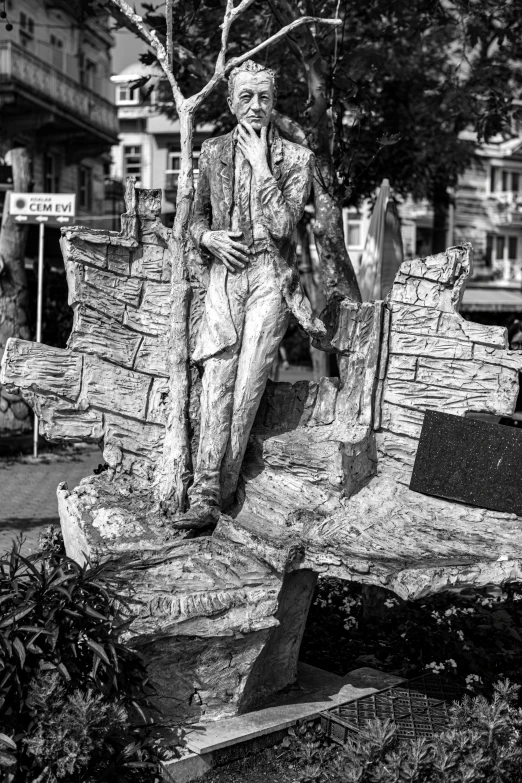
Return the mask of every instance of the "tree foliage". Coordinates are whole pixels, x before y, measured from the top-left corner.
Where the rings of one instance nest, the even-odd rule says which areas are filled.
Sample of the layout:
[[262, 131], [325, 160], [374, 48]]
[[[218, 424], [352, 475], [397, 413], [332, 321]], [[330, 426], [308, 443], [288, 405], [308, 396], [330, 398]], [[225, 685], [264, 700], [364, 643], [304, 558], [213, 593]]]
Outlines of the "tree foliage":
[[[232, 55], [251, 47], [300, 13], [342, 18], [342, 29], [314, 28], [296, 31], [262, 53], [259, 59], [275, 67], [279, 73], [279, 110], [300, 124], [309, 143], [318, 123], [313, 110], [315, 98], [310, 89], [310, 63], [320, 59], [324, 68], [330, 143], [337, 177], [331, 185], [342, 204], [359, 204], [362, 198], [371, 197], [383, 177], [389, 177], [397, 194], [433, 201], [444, 199], [472, 158], [476, 140], [487, 139], [498, 133], [508, 133], [519, 106], [522, 83], [522, 0], [369, 0], [363, 4], [355, 0], [270, 0], [266, 3], [255, 3], [236, 25], [228, 47]], [[189, 93], [198, 89], [219, 49], [219, 24], [224, 4], [219, 0], [173, 0], [173, 11], [176, 22], [176, 39], [185, 54], [175, 62], [180, 82]], [[215, 123], [217, 132], [229, 129], [231, 121], [224, 99], [225, 85], [202, 105], [198, 118]], [[166, 25], [162, 4], [147, 5], [147, 18], [162, 36]], [[462, 136], [464, 131], [473, 131], [475, 135]]]

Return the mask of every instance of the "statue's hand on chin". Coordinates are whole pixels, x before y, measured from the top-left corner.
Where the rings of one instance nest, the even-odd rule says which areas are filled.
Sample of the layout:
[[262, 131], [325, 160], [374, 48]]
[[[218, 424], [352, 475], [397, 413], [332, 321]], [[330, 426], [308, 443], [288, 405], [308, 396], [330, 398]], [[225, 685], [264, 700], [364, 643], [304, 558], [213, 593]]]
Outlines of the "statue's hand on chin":
[[268, 168], [267, 157], [267, 127], [262, 127], [259, 136], [253, 127], [244, 119], [238, 126], [237, 141], [237, 145], [254, 171], [259, 171], [264, 168]]
[[248, 258], [250, 251], [247, 246], [238, 241], [243, 233], [223, 230], [216, 231], [207, 231], [202, 235], [201, 243], [217, 260], [222, 262], [227, 269], [232, 272], [236, 272], [242, 270], [248, 262]]

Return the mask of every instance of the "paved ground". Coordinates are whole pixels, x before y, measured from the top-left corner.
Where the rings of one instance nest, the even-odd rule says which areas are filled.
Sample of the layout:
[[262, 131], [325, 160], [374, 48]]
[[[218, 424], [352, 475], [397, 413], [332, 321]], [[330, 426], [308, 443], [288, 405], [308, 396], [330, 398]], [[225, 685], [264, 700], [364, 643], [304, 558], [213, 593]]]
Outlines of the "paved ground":
[[99, 449], [75, 452], [54, 453], [34, 461], [29, 457], [13, 458], [0, 458], [0, 555], [10, 548], [13, 539], [22, 533], [26, 540], [23, 551], [28, 554], [34, 552], [37, 545], [39, 532], [49, 524], [59, 525], [56, 494], [56, 488], [60, 482], [66, 481], [71, 489], [92, 472], [103, 460]]

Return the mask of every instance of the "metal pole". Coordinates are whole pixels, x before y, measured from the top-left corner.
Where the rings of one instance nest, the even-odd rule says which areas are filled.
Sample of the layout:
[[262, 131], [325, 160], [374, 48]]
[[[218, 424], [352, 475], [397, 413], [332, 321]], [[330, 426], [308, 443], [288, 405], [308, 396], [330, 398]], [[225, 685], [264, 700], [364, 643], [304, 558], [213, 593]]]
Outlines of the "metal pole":
[[[43, 292], [44, 247], [45, 224], [42, 220], [39, 225], [39, 240], [38, 263], [37, 309], [36, 330], [36, 342], [40, 344], [42, 337], [42, 314]], [[33, 448], [33, 457], [38, 457], [38, 418], [35, 412], [34, 419]]]

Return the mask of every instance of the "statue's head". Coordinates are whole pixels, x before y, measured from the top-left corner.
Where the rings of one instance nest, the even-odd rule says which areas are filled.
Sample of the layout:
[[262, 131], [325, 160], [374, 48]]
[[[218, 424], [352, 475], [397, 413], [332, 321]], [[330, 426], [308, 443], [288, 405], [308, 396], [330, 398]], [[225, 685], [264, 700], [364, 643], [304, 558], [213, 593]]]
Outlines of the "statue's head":
[[251, 60], [247, 60], [231, 71], [228, 82], [229, 90], [228, 103], [231, 111], [236, 117], [238, 121], [246, 120], [258, 131], [269, 124], [276, 97], [275, 72]]

